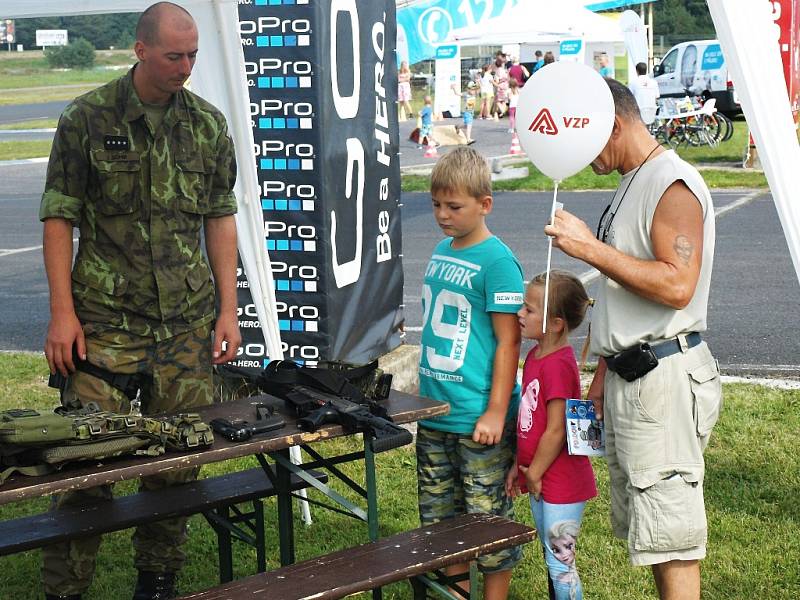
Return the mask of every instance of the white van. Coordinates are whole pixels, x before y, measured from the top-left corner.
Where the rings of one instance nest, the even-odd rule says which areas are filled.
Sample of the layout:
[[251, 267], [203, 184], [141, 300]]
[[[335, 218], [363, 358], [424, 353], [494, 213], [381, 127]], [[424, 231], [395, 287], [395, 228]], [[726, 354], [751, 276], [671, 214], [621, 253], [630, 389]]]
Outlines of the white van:
[[741, 112], [741, 108], [731, 80], [728, 75], [728, 70], [718, 40], [701, 40], [681, 43], [671, 48], [654, 70], [654, 77], [658, 84], [661, 97], [701, 96], [705, 98], [715, 98], [717, 109], [730, 116]]

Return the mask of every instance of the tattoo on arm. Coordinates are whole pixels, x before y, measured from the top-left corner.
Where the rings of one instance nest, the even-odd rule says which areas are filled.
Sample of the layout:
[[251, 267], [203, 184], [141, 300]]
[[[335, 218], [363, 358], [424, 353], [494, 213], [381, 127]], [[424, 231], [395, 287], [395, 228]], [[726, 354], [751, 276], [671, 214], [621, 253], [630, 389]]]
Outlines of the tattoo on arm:
[[694, 246], [687, 236], [683, 235], [678, 235], [675, 239], [673, 246], [676, 253], [683, 263], [688, 266], [692, 255], [694, 251]]

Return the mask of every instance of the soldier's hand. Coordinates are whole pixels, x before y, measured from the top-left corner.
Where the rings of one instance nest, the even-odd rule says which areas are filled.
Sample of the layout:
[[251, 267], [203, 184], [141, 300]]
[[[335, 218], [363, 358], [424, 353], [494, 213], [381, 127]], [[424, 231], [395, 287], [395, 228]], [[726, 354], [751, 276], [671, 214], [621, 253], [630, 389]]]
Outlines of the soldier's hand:
[[212, 354], [212, 364], [224, 364], [234, 359], [236, 355], [241, 342], [241, 335], [239, 329], [237, 316], [234, 312], [233, 314], [221, 315], [217, 319], [215, 327]]
[[71, 314], [52, 319], [49, 324], [45, 347], [45, 352], [51, 373], [59, 372], [66, 377], [76, 369], [73, 359], [73, 346], [76, 350], [78, 355], [82, 360], [86, 360], [86, 348], [84, 335], [80, 322], [75, 314]]

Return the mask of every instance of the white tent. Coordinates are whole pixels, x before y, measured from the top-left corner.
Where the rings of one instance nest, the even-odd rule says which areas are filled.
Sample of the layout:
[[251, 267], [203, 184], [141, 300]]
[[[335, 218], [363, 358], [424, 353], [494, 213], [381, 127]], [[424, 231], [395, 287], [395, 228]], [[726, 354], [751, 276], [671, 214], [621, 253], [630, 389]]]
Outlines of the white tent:
[[784, 232], [796, 274], [800, 280], [800, 205], [796, 198], [800, 177], [797, 166], [800, 162], [800, 149], [784, 77], [778, 42], [775, 33], [775, 17], [771, 3], [731, 2], [727, 0], [708, 0], [709, 9], [748, 124], [751, 129]]
[[560, 0], [556, 2], [545, 0], [525, 0], [499, 17], [493, 18], [472, 26], [453, 30], [447, 40], [465, 45], [493, 45], [531, 43], [543, 44], [556, 42], [567, 39], [583, 39], [585, 43], [596, 42], [624, 42], [624, 37], [618, 23], [606, 17], [601, 16], [585, 8], [580, 0]]
[[[200, 41], [198, 59], [190, 82], [192, 89], [224, 112], [235, 145], [238, 170], [235, 192], [240, 210], [236, 216], [240, 254], [270, 359], [283, 359], [275, 304], [274, 285], [264, 240], [258, 178], [253, 153], [253, 140], [249, 112], [249, 98], [238, 26], [237, 0], [174, 0], [191, 12], [197, 23]], [[3, 0], [1, 5], [3, 18], [22, 18], [64, 15], [72, 16], [107, 13], [141, 12], [156, 0], [74, 0], [67, 2], [60, 0]]]

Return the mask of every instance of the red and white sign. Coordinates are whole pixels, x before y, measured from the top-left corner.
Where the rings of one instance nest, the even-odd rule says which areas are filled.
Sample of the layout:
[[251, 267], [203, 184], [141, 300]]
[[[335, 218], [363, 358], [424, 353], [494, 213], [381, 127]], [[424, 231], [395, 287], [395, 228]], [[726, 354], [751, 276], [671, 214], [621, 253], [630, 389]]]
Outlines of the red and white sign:
[[548, 135], [558, 135], [558, 130], [550, 112], [547, 108], [542, 108], [528, 128], [529, 131], [536, 132]]
[[795, 119], [797, 123], [800, 103], [800, 0], [770, 0], [773, 18], [776, 26], [776, 33], [783, 63], [784, 74], [791, 106]]

